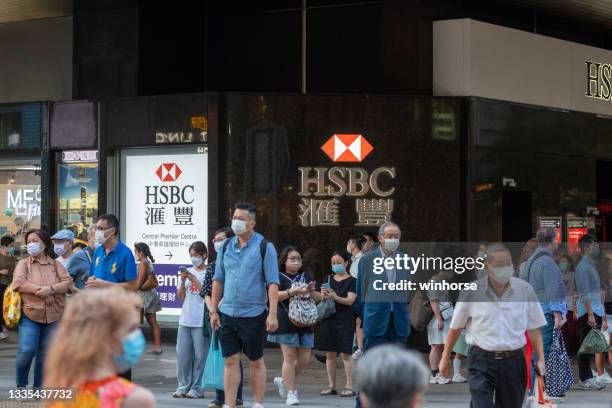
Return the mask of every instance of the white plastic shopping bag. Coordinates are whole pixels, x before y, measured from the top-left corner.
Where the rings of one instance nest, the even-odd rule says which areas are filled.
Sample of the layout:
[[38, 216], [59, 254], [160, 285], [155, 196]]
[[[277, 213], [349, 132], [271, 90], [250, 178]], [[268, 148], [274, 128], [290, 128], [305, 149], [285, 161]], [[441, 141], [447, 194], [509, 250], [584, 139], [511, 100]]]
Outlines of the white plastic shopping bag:
[[527, 401], [526, 408], [557, 408], [557, 405], [553, 404], [547, 397], [544, 391], [544, 382], [541, 376], [536, 375], [536, 380], [534, 386], [534, 390], [533, 395], [528, 398]]

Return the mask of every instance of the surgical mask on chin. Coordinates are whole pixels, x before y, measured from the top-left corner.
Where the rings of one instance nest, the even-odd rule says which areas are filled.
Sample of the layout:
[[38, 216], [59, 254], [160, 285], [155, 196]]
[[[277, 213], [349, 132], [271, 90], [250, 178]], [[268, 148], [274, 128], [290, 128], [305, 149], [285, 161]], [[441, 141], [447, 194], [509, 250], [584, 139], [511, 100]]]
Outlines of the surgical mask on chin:
[[506, 266], [504, 267], [491, 267], [492, 274], [492, 278], [500, 284], [507, 284], [514, 273], [514, 269], [513, 266]]
[[332, 272], [333, 272], [337, 274], [345, 272], [345, 266], [342, 264], [334, 264], [336, 265], [332, 265]]
[[122, 348], [123, 350], [121, 354], [113, 356], [114, 361], [118, 372], [122, 373], [127, 371], [137, 364], [140, 360], [145, 350], [145, 339], [141, 329], [137, 328], [128, 334], [121, 339]]
[[395, 252], [398, 248], [400, 243], [398, 238], [388, 238], [390, 239], [385, 239], [383, 244], [386, 251], [391, 252]]
[[246, 232], [247, 230], [247, 225], [246, 221], [242, 220], [234, 219], [232, 222], [231, 228], [236, 235], [240, 235]]
[[194, 267], [199, 267], [203, 262], [203, 258], [201, 257], [191, 257], [191, 262]]
[[96, 230], [95, 233], [95, 240], [97, 244], [102, 245], [108, 240], [108, 238], [103, 230]]
[[55, 244], [54, 247], [54, 251], [58, 256], [62, 256], [67, 252], [64, 244]]
[[221, 251], [226, 240], [225, 238], [224, 240], [220, 241], [216, 241], [213, 243], [215, 251], [217, 254]]
[[33, 242], [28, 244], [27, 245], [27, 253], [32, 256], [36, 256], [40, 254], [42, 250], [42, 245], [38, 242]]

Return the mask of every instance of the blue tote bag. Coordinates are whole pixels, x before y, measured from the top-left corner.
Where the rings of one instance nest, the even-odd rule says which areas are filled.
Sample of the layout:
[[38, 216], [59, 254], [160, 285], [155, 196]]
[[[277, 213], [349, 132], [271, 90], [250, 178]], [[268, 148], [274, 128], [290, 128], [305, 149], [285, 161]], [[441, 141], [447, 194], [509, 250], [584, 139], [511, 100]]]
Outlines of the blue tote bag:
[[205, 366], [202, 382], [202, 388], [207, 389], [224, 390], [224, 360], [222, 354], [221, 346], [219, 341], [217, 332], [213, 331], [212, 333], [210, 347]]

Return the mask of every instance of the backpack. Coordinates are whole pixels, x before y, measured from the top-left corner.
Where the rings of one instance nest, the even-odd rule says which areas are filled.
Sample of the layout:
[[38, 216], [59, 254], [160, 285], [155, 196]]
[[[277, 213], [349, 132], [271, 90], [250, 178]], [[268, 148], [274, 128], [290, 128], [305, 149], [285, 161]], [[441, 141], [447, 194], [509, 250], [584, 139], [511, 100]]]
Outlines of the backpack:
[[409, 303], [409, 314], [411, 325], [417, 330], [421, 331], [426, 329], [434, 314], [429, 300], [426, 294], [421, 290], [415, 291], [413, 296]]
[[4, 293], [3, 304], [3, 308], [2, 312], [5, 326], [10, 329], [17, 327], [19, 323], [21, 316], [21, 297], [19, 292], [13, 290], [12, 285], [8, 286]]
[[[318, 314], [316, 305], [314, 301], [311, 297], [294, 296], [290, 298], [288, 311], [288, 317], [292, 324], [297, 327], [306, 327], [313, 326], [317, 321]], [[291, 288], [300, 288], [306, 283], [302, 274], [298, 275], [295, 279], [291, 279], [288, 275], [283, 274], [283, 276], [292, 282]], [[284, 302], [280, 302], [286, 310], [287, 309]], [[301, 281], [297, 280], [301, 277]]]

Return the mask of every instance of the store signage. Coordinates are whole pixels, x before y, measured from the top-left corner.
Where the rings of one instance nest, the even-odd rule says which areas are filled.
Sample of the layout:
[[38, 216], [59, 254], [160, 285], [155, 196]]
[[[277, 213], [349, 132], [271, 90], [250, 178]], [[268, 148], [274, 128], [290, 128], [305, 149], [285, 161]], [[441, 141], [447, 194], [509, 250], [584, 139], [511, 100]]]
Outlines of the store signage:
[[609, 101], [612, 101], [612, 67], [610, 64], [590, 61], [585, 61], [587, 72], [586, 90], [585, 95], [587, 97]]
[[158, 291], [163, 309], [162, 313], [173, 315], [180, 314], [181, 302], [176, 295], [176, 289], [179, 282], [178, 270], [180, 266], [191, 266], [189, 248], [192, 243], [199, 240], [206, 243], [208, 230], [207, 219], [207, 166], [208, 156], [194, 148], [192, 153], [149, 155], [126, 155], [125, 160], [125, 189], [130, 199], [125, 201], [125, 241], [131, 248], [135, 242], [144, 242], [148, 244], [156, 261], [154, 268], [159, 281]]
[[98, 162], [98, 150], [78, 150], [76, 151], [62, 151], [62, 162], [66, 163], [87, 162]]
[[12, 189], [9, 185], [7, 189], [7, 205], [6, 209], [12, 212], [14, 211], [13, 215], [23, 217], [28, 221], [41, 216], [41, 190], [39, 186], [28, 188], [23, 188], [26, 186], [16, 186]]
[[575, 254], [580, 252], [579, 242], [580, 238], [588, 233], [588, 219], [585, 217], [567, 217], [567, 238], [568, 254]]
[[539, 219], [539, 228], [546, 227], [550, 227], [555, 229], [556, 233], [556, 238], [555, 242], [561, 243], [562, 227], [562, 217], [558, 216], [549, 217], [547, 216], [540, 216]]
[[[357, 217], [355, 225], [367, 227], [378, 226], [391, 219], [394, 205], [393, 195], [395, 187], [383, 187], [396, 177], [396, 167], [380, 167], [370, 170], [360, 167], [299, 167], [300, 187], [298, 194], [302, 198], [299, 207], [299, 217], [301, 225], [305, 227], [328, 226], [339, 226], [339, 209], [340, 199], [347, 197], [355, 197], [354, 206]], [[332, 161], [352, 162], [361, 162], [373, 149], [372, 145], [361, 135], [334, 134], [321, 148]]]
[[193, 127], [193, 130], [178, 130], [172, 129], [168, 131], [164, 130], [158, 130], [155, 134], [155, 143], [158, 144], [204, 143], [208, 142], [207, 136], [208, 126], [208, 122], [206, 116], [194, 116], [189, 118], [189, 125], [186, 125], [185, 128]]

